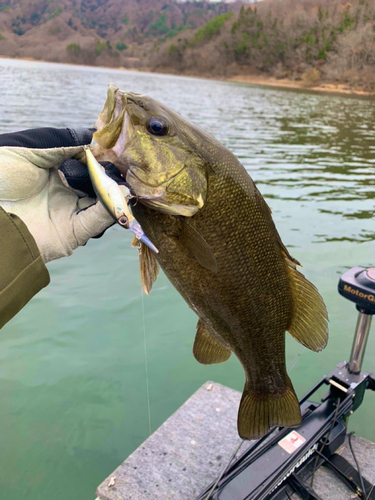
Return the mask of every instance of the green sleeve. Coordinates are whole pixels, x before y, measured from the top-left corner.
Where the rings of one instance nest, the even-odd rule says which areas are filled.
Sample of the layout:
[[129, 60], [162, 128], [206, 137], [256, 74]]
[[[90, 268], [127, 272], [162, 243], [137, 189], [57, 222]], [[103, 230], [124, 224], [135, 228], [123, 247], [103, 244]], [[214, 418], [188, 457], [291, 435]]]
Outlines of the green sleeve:
[[30, 299], [50, 282], [50, 276], [34, 239], [26, 226], [18, 216], [5, 212], [0, 206], [0, 329], [25, 306]]

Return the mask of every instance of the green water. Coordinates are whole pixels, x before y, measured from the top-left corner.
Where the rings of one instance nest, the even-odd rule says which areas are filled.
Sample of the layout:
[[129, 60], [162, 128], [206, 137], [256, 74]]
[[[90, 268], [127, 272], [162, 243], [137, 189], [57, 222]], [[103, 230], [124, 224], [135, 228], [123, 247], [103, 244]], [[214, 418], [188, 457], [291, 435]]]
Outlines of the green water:
[[[40, 126], [70, 127], [92, 125], [104, 102], [107, 84], [112, 81], [122, 88], [147, 93], [163, 101], [213, 134], [237, 154], [250, 173], [273, 210], [275, 222], [292, 255], [304, 264], [303, 271], [318, 287], [326, 302], [330, 317], [330, 340], [327, 348], [320, 354], [310, 353], [288, 337], [287, 360], [290, 364], [298, 352], [303, 352], [291, 374], [299, 397], [340, 361], [348, 358], [356, 319], [355, 308], [336, 293], [338, 278], [343, 271], [355, 265], [374, 266], [375, 142], [375, 101], [283, 91], [209, 81], [62, 65], [0, 60], [0, 132]], [[50, 264], [52, 283], [32, 300], [0, 333], [0, 498], [10, 500], [40, 500], [93, 499], [96, 486], [148, 436], [148, 424], [141, 291], [136, 250], [130, 247], [131, 237], [119, 228], [112, 228], [102, 239], [93, 241], [70, 257]], [[241, 390], [243, 383], [243, 372], [235, 358], [222, 365], [206, 367], [198, 364], [191, 353], [197, 319], [162, 274], [155, 285], [152, 294], [144, 299], [152, 427], [153, 431], [168, 417], [206, 380], [213, 380]], [[375, 396], [369, 392], [363, 405], [350, 421], [350, 429], [367, 438], [375, 440]], [[375, 334], [369, 339], [364, 369], [375, 370]]]

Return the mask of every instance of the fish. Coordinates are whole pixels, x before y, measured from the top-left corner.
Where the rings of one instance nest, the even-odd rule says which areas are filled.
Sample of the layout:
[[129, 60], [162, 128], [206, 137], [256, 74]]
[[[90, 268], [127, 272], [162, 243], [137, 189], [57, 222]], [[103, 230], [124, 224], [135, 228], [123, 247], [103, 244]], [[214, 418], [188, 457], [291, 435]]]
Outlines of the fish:
[[274, 223], [270, 209], [251, 177], [233, 153], [212, 136], [179, 114], [151, 97], [131, 92], [124, 92], [112, 83], [108, 89], [107, 100], [95, 126], [93, 154], [99, 159], [113, 162], [126, 180], [134, 197], [132, 210], [147, 236], [160, 249], [158, 254], [143, 246], [140, 254], [141, 278], [145, 291], [149, 292], [158, 273], [159, 266], [198, 317], [193, 353], [197, 361], [206, 365], [225, 362], [234, 353], [244, 369], [245, 382], [238, 412], [237, 429], [242, 439], [258, 439], [274, 427], [298, 427], [301, 422], [300, 406], [285, 365], [285, 336], [287, 331], [305, 347], [317, 352], [326, 346], [328, 338], [328, 317], [324, 302], [317, 289], [297, 268], [301, 264], [292, 257], [282, 241]]

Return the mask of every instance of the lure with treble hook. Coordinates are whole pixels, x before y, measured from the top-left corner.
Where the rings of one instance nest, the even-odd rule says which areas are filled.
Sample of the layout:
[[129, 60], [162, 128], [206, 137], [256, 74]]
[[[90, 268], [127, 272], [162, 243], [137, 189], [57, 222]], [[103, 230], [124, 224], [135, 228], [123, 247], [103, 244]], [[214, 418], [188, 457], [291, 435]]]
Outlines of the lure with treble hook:
[[[87, 165], [91, 181], [95, 192], [98, 198], [106, 209], [121, 226], [133, 232], [137, 239], [141, 241], [157, 254], [159, 251], [147, 237], [142, 228], [129, 209], [127, 200], [132, 197], [129, 189], [124, 186], [120, 187], [117, 183], [106, 174], [104, 169], [96, 159], [88, 147], [85, 148]], [[124, 195], [122, 189], [127, 190], [127, 194]]]

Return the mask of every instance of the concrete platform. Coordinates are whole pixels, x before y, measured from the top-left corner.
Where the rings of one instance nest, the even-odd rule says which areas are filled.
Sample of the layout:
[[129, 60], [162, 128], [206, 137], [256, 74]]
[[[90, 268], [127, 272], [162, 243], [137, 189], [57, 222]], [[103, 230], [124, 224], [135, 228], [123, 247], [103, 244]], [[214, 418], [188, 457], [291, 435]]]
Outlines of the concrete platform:
[[[212, 382], [207, 382], [109, 476], [97, 489], [97, 500], [164, 500], [168, 499], [179, 500], [193, 500], [219, 475], [240, 442], [236, 426], [237, 414], [241, 393]], [[357, 497], [331, 472], [323, 467], [317, 471], [314, 481], [314, 490], [325, 500], [349, 500]], [[363, 476], [371, 483], [375, 483], [375, 444], [354, 436], [352, 442]], [[355, 466], [349, 447], [346, 445], [342, 455]], [[248, 447], [249, 443], [245, 442], [241, 449], [241, 454]]]

